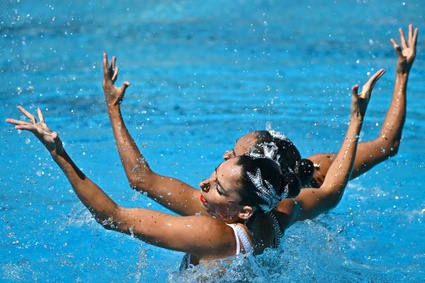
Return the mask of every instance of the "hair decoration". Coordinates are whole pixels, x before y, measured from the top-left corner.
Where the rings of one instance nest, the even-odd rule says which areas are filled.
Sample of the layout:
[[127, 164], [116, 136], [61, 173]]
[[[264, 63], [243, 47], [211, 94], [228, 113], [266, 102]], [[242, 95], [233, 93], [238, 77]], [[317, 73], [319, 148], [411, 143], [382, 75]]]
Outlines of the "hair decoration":
[[265, 212], [270, 212], [282, 199], [287, 197], [289, 191], [288, 184], [285, 188], [281, 196], [278, 195], [273, 187], [267, 180], [263, 180], [262, 177], [260, 168], [257, 168], [255, 175], [249, 172], [247, 174], [251, 181], [257, 189], [256, 193], [260, 198], [264, 200], [266, 204], [259, 204], [260, 208]]
[[267, 143], [264, 143], [260, 145], [263, 147], [264, 155], [266, 157], [276, 161], [278, 158], [279, 160], [278, 148], [276, 144], [277, 143], [271, 142]]
[[276, 131], [272, 129], [271, 124], [272, 123], [268, 122], [266, 124], [266, 129], [270, 134], [273, 138], [281, 140], [292, 143], [289, 138], [286, 137], [286, 135], [280, 132]]
[[262, 150], [263, 154], [256, 153], [252, 151], [251, 151], [249, 155], [255, 158], [265, 157], [272, 160], [273, 161], [280, 167], [280, 162], [279, 164], [280, 156], [278, 148], [278, 147], [275, 142], [264, 142], [258, 145], [258, 146], [262, 148]]

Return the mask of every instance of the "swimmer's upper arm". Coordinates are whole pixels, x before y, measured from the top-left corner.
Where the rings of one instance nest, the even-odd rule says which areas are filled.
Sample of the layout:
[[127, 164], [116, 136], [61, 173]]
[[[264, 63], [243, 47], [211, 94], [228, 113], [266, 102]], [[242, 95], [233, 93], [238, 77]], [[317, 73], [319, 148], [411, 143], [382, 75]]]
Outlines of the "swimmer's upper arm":
[[236, 240], [232, 228], [227, 225], [223, 221], [212, 218], [208, 216], [189, 216], [185, 217], [172, 215], [156, 211], [143, 209], [131, 209], [121, 208], [120, 211], [116, 216], [117, 230], [124, 233], [131, 234], [150, 244], [160, 247], [192, 254], [201, 259], [214, 259], [234, 255], [236, 250]]
[[174, 178], [160, 175], [153, 172], [144, 177], [142, 181], [142, 177], [139, 182], [135, 182], [134, 185], [137, 189], [144, 192], [150, 197], [165, 207], [180, 215], [188, 216], [189, 215], [193, 215], [204, 212], [201, 205], [200, 198], [200, 190], [194, 188], [186, 183]]

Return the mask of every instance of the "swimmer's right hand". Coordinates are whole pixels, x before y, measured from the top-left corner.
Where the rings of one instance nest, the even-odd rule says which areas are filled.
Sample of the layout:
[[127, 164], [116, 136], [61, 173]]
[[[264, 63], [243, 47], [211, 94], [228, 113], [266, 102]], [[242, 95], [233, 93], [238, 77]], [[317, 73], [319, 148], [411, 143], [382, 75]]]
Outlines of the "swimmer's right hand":
[[5, 120], [7, 121], [5, 122], [15, 125], [15, 129], [29, 131], [33, 133], [45, 146], [51, 153], [59, 153], [63, 152], [63, 148], [61, 140], [60, 140], [57, 132], [52, 132], [46, 124], [41, 110], [37, 108], [39, 123], [36, 117], [30, 113], [21, 106], [18, 106], [18, 109], [31, 121], [29, 122], [23, 121], [10, 118]]
[[396, 66], [396, 70], [397, 74], [407, 74], [409, 73], [415, 59], [416, 53], [416, 49], [418, 33], [418, 28], [413, 29], [413, 26], [410, 24], [408, 27], [408, 39], [406, 40], [403, 30], [400, 27], [399, 31], [400, 37], [400, 42], [401, 46], [397, 44], [395, 40], [391, 38], [390, 40], [395, 50], [398, 57], [397, 65]]

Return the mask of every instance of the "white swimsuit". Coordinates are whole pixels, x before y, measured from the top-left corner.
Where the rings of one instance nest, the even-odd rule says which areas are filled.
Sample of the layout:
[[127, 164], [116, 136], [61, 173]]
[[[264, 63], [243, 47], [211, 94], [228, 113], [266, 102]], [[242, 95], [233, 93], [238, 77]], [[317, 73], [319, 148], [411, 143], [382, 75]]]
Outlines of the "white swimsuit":
[[[236, 224], [225, 224], [227, 225], [233, 229], [236, 241], [236, 248], [235, 255], [240, 255], [238, 254], [243, 253], [245, 254], [250, 253], [253, 251], [253, 247], [249, 236], [245, 230], [240, 225]], [[185, 254], [185, 255], [180, 266], [180, 270], [182, 271], [186, 269], [190, 266], [190, 254]], [[242, 242], [242, 247], [241, 245]], [[243, 251], [242, 249], [243, 246]]]
[[232, 228], [234, 232], [236, 241], [236, 255], [240, 254], [241, 252], [241, 247], [240, 243], [242, 243], [244, 251], [244, 253], [250, 253], [254, 250], [253, 249], [250, 238], [247, 234], [245, 230], [240, 225], [234, 224], [225, 224]]

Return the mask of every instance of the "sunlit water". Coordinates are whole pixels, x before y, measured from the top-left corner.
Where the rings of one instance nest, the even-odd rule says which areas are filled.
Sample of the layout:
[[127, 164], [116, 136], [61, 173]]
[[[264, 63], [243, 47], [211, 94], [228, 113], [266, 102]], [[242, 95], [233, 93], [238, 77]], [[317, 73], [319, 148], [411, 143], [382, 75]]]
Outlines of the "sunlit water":
[[[117, 154], [105, 108], [101, 86], [102, 72], [102, 52], [117, 56], [120, 69], [119, 83], [128, 79], [131, 83], [122, 108], [128, 127], [154, 169], [160, 173], [177, 177], [195, 186], [221, 161], [222, 154], [241, 135], [255, 129], [264, 129], [267, 122], [288, 135], [297, 145], [304, 156], [319, 152], [337, 151], [346, 128], [351, 85], [365, 82], [370, 74], [382, 67], [388, 71], [375, 88], [362, 133], [362, 140], [372, 139], [377, 135], [390, 101], [393, 86], [395, 57], [389, 38], [399, 39], [397, 29], [412, 23], [420, 28], [418, 55], [409, 81], [407, 118], [399, 154], [349, 184], [343, 199], [337, 208], [315, 220], [297, 224], [287, 231], [282, 248], [254, 258], [236, 260], [222, 281], [245, 280], [256, 282], [419, 282], [424, 277], [425, 247], [423, 243], [425, 206], [424, 179], [424, 107], [425, 79], [423, 52], [424, 4], [420, 1], [182, 1], [101, 1], [97, 4], [79, 0], [67, 5], [61, 1], [2, 1], [0, 5], [0, 72], [2, 84], [0, 109], [3, 119], [10, 117], [23, 118], [14, 107], [21, 104], [34, 112], [36, 107], [41, 107], [51, 128], [59, 132], [69, 153], [80, 167], [121, 205], [165, 210], [129, 188]], [[100, 227], [80, 203], [62, 173], [39, 142], [30, 134], [17, 132], [4, 122], [2, 129], [0, 212], [1, 249], [0, 278], [5, 282], [158, 282], [171, 281], [193, 282], [214, 272], [199, 267], [185, 274], [176, 273], [182, 254], [163, 250]]]

